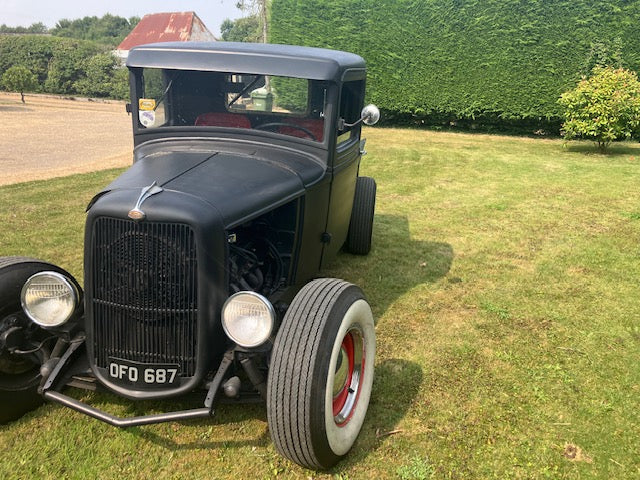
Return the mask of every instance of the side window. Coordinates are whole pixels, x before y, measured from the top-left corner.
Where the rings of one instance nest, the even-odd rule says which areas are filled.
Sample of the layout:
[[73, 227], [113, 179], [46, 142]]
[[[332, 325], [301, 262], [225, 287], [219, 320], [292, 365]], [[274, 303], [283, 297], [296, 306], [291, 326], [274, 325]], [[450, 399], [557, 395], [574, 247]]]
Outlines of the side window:
[[[344, 120], [344, 124], [352, 124], [358, 121], [360, 117], [361, 109], [364, 99], [364, 80], [345, 82], [343, 85], [340, 97], [340, 102], [339, 117]], [[351, 140], [359, 135], [360, 126], [359, 124], [352, 127], [345, 126], [342, 130], [338, 132], [338, 146]]]

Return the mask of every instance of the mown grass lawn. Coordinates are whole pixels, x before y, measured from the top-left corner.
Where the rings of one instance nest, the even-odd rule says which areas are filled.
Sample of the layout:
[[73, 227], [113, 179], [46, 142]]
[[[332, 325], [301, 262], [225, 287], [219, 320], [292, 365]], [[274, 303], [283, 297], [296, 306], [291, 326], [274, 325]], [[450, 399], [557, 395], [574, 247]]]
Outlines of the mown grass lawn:
[[[377, 318], [378, 351], [374, 389], [367, 422], [350, 456], [329, 473], [308, 472], [278, 456], [270, 442], [264, 409], [259, 406], [221, 406], [212, 420], [118, 430], [60, 406], [46, 405], [13, 424], [0, 427], [0, 478], [332, 478], [348, 479], [398, 478], [640, 478], [640, 302], [637, 297], [640, 269], [640, 145], [615, 145], [607, 155], [597, 154], [590, 144], [577, 143], [564, 148], [562, 141], [371, 128], [361, 173], [377, 178], [378, 192], [373, 252], [367, 258], [341, 255], [326, 275], [342, 277], [361, 285], [368, 296]], [[120, 172], [115, 170], [0, 188], [0, 255], [30, 255], [56, 261], [81, 277], [84, 208], [92, 195]], [[144, 409], [107, 394], [81, 394], [93, 403], [120, 415], [140, 414]], [[159, 410], [176, 406], [161, 402], [150, 406]]]

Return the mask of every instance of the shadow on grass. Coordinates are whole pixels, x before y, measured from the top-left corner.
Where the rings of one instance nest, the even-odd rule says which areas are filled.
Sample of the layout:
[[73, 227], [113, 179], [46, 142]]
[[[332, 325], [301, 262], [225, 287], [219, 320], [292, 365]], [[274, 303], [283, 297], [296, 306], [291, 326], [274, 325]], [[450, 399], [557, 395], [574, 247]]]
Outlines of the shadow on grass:
[[[214, 414], [210, 417], [175, 421], [157, 424], [121, 428], [121, 432], [172, 451], [208, 448], [220, 448], [249, 446], [264, 447], [271, 442], [268, 431], [265, 404], [256, 397], [255, 401], [242, 403], [222, 398], [214, 407]], [[94, 392], [73, 388], [66, 388], [64, 393], [93, 407], [119, 417], [124, 418], [193, 409], [202, 407], [207, 391], [196, 391], [174, 400], [145, 400], [133, 401], [105, 391]], [[242, 439], [238, 440], [238, 425], [250, 421], [257, 421], [260, 426], [254, 433], [242, 432]], [[226, 426], [230, 425], [228, 434], [211, 436], [212, 429]], [[53, 403], [46, 403], [48, 409], [68, 410], [64, 406]], [[102, 423], [97, 420], [83, 415], [83, 421]], [[118, 429], [104, 424], [107, 429]]]
[[[398, 424], [405, 416], [419, 393], [423, 378], [422, 368], [417, 364], [403, 359], [388, 359], [376, 366], [373, 390], [364, 426], [354, 447], [347, 457], [332, 470], [337, 473], [363, 461], [381, 445], [384, 439], [397, 433], [396, 429]], [[219, 403], [216, 408], [214, 416], [210, 419], [190, 420], [176, 423], [180, 425], [179, 430], [197, 430], [197, 440], [184, 441], [184, 435], [173, 432], [159, 433], [147, 427], [134, 427], [124, 430], [129, 434], [171, 451], [190, 450], [208, 448], [212, 449], [244, 447], [246, 446], [267, 447], [271, 442], [266, 419], [266, 408], [264, 403], [248, 404], [233, 404]], [[131, 405], [132, 414], [149, 413], [150, 406], [160, 410], [194, 407], [192, 405], [176, 405], [170, 402], [142, 402]], [[252, 434], [247, 432], [241, 440], [233, 440], [238, 435], [234, 428], [239, 424], [253, 420], [263, 421], [264, 427]], [[219, 427], [228, 425], [232, 428], [227, 435], [218, 436], [214, 439], [206, 438], [206, 432], [213, 427]], [[108, 396], [110, 403], [128, 406], [125, 400]]]
[[[339, 473], [365, 461], [387, 438], [400, 432], [396, 430], [398, 424], [405, 416], [418, 395], [423, 379], [422, 369], [418, 364], [401, 359], [388, 359], [376, 366], [373, 391], [364, 426], [355, 445], [346, 458], [327, 473]], [[197, 439], [185, 441], [184, 436], [173, 432], [158, 433], [146, 427], [135, 427], [126, 430], [129, 434], [171, 451], [247, 447], [245, 446], [267, 447], [271, 442], [266, 420], [266, 410], [264, 404], [242, 405], [219, 404], [213, 418], [206, 420], [195, 420], [179, 422], [181, 430], [198, 430]], [[232, 440], [238, 432], [230, 430], [228, 435], [223, 435], [214, 439], [207, 438], [206, 434], [212, 427], [228, 425], [232, 428], [245, 421], [258, 420], [264, 423], [264, 428], [254, 434], [246, 432], [241, 440]], [[162, 407], [164, 402], [154, 402], [156, 406]]]
[[335, 466], [329, 473], [337, 474], [344, 473], [354, 466], [366, 464], [367, 458], [380, 448], [385, 440], [397, 434], [401, 435], [403, 432], [397, 428], [400, 421], [404, 418], [416, 399], [423, 381], [423, 373], [421, 368], [418, 364], [402, 359], [388, 359], [376, 366], [372, 396], [363, 428], [353, 448], [344, 460]]
[[412, 239], [407, 217], [395, 215], [375, 215], [372, 252], [367, 256], [359, 256], [347, 254], [340, 255], [329, 271], [327, 276], [335, 276], [348, 279], [362, 288], [370, 302], [376, 318], [382, 316], [396, 300], [418, 285], [432, 283], [447, 275], [452, 265], [454, 254], [452, 246], [447, 243]]
[[[380, 318], [401, 297], [419, 285], [433, 283], [449, 274], [454, 257], [453, 247], [447, 243], [412, 239], [410, 226], [407, 217], [395, 215], [375, 215], [373, 250], [368, 257], [360, 257], [349, 255], [341, 255], [330, 273], [352, 279], [365, 291], [372, 306], [375, 318]], [[376, 365], [372, 396], [364, 426], [354, 447], [347, 457], [329, 472], [338, 475], [357, 465], [361, 465], [389, 438], [401, 433], [397, 427], [416, 400], [423, 382], [423, 372], [421, 366], [405, 359], [392, 358], [383, 360]], [[460, 280], [451, 277], [452, 282]]]
[[[340, 472], [362, 461], [376, 450], [387, 437], [395, 434], [398, 423], [402, 420], [415, 400], [423, 380], [422, 369], [418, 364], [401, 359], [388, 359], [376, 366], [373, 390], [364, 426], [354, 447], [347, 457], [334, 468], [333, 472]], [[197, 440], [184, 441], [184, 436], [172, 432], [160, 433], [145, 427], [135, 427], [124, 430], [131, 435], [172, 451], [199, 449], [208, 448], [212, 449], [249, 446], [267, 447], [271, 442], [266, 420], [266, 409], [264, 404], [226, 404], [222, 403], [217, 405], [215, 414], [211, 419], [193, 420], [177, 422], [183, 430], [196, 430], [202, 433]], [[231, 429], [227, 434], [211, 440], [202, 436], [212, 427], [228, 425], [233, 426], [252, 420], [264, 421], [264, 428], [254, 434], [248, 433], [240, 440], [233, 440], [237, 433]], [[160, 409], [189, 407], [185, 405], [177, 406], [169, 402], [143, 402], [134, 404], [133, 410], [148, 413], [148, 406]], [[126, 401], [109, 397], [112, 403], [127, 405]], [[142, 406], [147, 403], [147, 407]]]
[[640, 155], [640, 145], [634, 142], [615, 143], [610, 145], [604, 150], [599, 149], [597, 144], [593, 142], [583, 141], [579, 142], [568, 142], [564, 144], [564, 148], [569, 152], [574, 153], [588, 155], [614, 156], [625, 155], [630, 155], [635, 156]]
[[[208, 419], [179, 422], [181, 430], [197, 430], [197, 440], [186, 441], [180, 440], [181, 436], [174, 433], [157, 433], [149, 429], [138, 427], [126, 430], [138, 438], [151, 442], [155, 445], [172, 451], [206, 449], [236, 448], [249, 446], [256, 447], [267, 447], [271, 441], [266, 420], [266, 411], [264, 403], [252, 404], [219, 404], [215, 410], [214, 416]], [[231, 439], [238, 436], [235, 428], [229, 431], [228, 435], [217, 435], [214, 440], [208, 437], [212, 428], [227, 425], [233, 425], [252, 420], [258, 420], [264, 422], [264, 428], [254, 434], [245, 432], [242, 439], [236, 440]]]

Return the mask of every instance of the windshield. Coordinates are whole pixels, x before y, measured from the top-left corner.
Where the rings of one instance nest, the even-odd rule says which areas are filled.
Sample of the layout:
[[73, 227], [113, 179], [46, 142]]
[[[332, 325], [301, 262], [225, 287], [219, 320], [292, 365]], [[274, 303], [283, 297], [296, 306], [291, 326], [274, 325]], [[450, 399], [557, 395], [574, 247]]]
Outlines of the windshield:
[[218, 127], [262, 130], [322, 142], [324, 137], [324, 105], [326, 97], [326, 82], [295, 78], [235, 73], [171, 70], [146, 68], [141, 70], [137, 101], [139, 113], [139, 127], [146, 129], [187, 126], [205, 128]]

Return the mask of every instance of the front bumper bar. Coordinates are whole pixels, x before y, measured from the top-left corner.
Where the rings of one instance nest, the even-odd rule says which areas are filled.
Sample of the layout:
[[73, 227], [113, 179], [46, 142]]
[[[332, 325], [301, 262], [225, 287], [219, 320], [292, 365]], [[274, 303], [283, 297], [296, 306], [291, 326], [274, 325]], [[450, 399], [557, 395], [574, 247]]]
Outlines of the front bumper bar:
[[203, 408], [134, 417], [126, 418], [120, 418], [81, 402], [73, 398], [56, 391], [48, 391], [43, 394], [45, 399], [56, 402], [116, 427], [130, 427], [175, 421], [179, 421], [197, 418], [210, 417], [214, 412], [209, 408]]
[[222, 382], [227, 371], [233, 362], [234, 356], [233, 349], [225, 352], [219, 367], [210, 385], [205, 399], [203, 408], [124, 418], [118, 417], [93, 407], [58, 391], [54, 388], [63, 370], [75, 353], [84, 342], [84, 337], [79, 337], [73, 340], [68, 348], [47, 377], [43, 379], [41, 394], [47, 400], [58, 403], [111, 425], [122, 428], [199, 418], [211, 417], [214, 413], [214, 404], [221, 389]]

